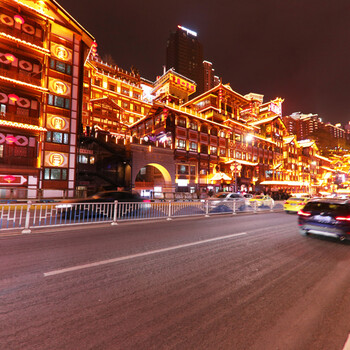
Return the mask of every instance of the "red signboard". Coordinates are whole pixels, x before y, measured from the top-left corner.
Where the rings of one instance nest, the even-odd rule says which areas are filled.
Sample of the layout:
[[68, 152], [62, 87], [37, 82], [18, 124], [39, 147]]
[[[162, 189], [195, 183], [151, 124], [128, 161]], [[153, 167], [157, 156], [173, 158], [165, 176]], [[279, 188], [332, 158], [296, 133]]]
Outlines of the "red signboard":
[[27, 177], [25, 177], [21, 175], [0, 175], [0, 185], [21, 185], [27, 182]]

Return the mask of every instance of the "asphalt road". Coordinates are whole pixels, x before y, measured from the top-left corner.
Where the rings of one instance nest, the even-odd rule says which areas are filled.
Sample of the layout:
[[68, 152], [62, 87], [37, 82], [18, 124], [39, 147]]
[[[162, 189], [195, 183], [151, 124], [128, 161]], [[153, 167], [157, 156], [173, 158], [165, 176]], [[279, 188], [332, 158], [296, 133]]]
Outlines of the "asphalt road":
[[297, 231], [296, 216], [279, 213], [188, 219], [143, 223], [79, 227], [37, 232], [31, 235], [0, 236], [0, 350], [27, 349], [43, 350], [119, 349], [203, 349], [242, 350], [246, 349], [273, 350], [342, 350], [350, 331], [350, 245], [327, 239], [300, 236]]

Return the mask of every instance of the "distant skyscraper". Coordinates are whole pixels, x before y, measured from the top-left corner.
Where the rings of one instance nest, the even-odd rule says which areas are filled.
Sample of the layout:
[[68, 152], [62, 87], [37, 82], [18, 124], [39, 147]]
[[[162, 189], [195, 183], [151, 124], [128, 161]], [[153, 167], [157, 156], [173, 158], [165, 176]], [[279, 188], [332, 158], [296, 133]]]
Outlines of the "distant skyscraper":
[[203, 57], [203, 48], [197, 37], [197, 33], [179, 25], [176, 32], [171, 33], [167, 43], [166, 58], [166, 65], [167, 69], [174, 68], [176, 72], [177, 72], [184, 76], [193, 80], [197, 83], [197, 91], [195, 95], [201, 94], [204, 90], [204, 80]]

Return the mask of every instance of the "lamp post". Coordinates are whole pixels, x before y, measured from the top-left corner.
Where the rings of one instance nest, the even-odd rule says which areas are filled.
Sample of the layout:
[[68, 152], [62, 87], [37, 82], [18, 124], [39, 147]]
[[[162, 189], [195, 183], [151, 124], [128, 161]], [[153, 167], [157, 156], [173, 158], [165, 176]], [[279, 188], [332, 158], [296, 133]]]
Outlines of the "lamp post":
[[242, 165], [236, 162], [233, 162], [230, 167], [230, 169], [232, 172], [232, 178], [234, 173], [234, 180], [235, 178], [234, 185], [234, 192], [237, 192], [237, 173], [239, 173], [241, 171]]

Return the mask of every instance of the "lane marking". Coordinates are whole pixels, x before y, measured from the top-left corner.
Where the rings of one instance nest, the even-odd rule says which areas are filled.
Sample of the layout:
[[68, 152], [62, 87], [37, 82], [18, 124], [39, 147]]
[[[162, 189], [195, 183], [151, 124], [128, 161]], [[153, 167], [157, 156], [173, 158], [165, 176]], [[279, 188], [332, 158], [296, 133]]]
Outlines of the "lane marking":
[[350, 333], [345, 344], [343, 348], [343, 350], [350, 350]]
[[104, 260], [92, 263], [74, 266], [63, 269], [50, 271], [43, 274], [45, 278], [46, 277], [65, 273], [84, 269], [99, 266], [113, 263], [132, 259], [165, 252], [184, 248], [203, 244], [232, 238], [248, 234], [245, 232], [241, 232], [243, 233], [238, 233], [214, 238], [195, 242], [164, 248], [150, 251], [131, 255], [116, 258], [112, 259]]

